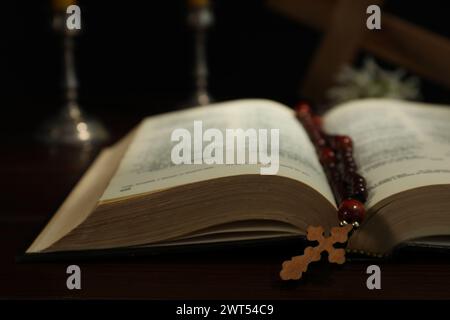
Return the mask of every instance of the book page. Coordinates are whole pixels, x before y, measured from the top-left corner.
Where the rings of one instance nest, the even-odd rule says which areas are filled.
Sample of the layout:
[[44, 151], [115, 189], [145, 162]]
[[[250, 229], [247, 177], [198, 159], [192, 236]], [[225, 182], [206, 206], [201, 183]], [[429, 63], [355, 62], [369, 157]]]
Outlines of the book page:
[[367, 99], [347, 103], [334, 108], [325, 115], [324, 120], [325, 129], [330, 133], [345, 134], [351, 136], [354, 142], [354, 156], [360, 172], [367, 180], [369, 194], [368, 207], [396, 193], [423, 186], [441, 184], [450, 184], [450, 107], [387, 99]]
[[[279, 129], [279, 168], [277, 175], [284, 176], [303, 182], [319, 192], [334, 205], [333, 197], [322, 168], [319, 163], [313, 147], [303, 128], [296, 119], [292, 110], [280, 104], [267, 100], [240, 100], [232, 102], [220, 103], [208, 106], [195, 108], [148, 118], [141, 123], [134, 139], [121, 162], [119, 168], [102, 196], [101, 201], [110, 201], [145, 193], [153, 192], [185, 184], [227, 176], [247, 174], [260, 174], [261, 164], [249, 164], [247, 160], [244, 164], [205, 164], [205, 159], [192, 148], [192, 161], [201, 162], [194, 164], [174, 164], [171, 157], [172, 148], [178, 143], [171, 141], [171, 135], [175, 129], [180, 128], [188, 129], [194, 139], [194, 121], [202, 121], [203, 132], [209, 128], [216, 128], [222, 132], [225, 140], [226, 129]], [[267, 151], [271, 155], [271, 135], [269, 133]], [[226, 143], [223, 147], [224, 155], [229, 152], [230, 146]], [[203, 148], [210, 143], [203, 141]], [[258, 150], [251, 150], [248, 154], [258, 152]]]

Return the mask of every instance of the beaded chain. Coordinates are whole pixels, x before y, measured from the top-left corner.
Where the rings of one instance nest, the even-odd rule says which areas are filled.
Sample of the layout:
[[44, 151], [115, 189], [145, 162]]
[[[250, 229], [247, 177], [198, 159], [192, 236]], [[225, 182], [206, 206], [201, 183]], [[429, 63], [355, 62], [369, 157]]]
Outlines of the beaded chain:
[[315, 147], [320, 162], [323, 167], [337, 204], [338, 204], [338, 218], [342, 227], [350, 223], [354, 228], [358, 228], [364, 219], [365, 213], [365, 208], [364, 204], [367, 199], [367, 188], [365, 179], [357, 173], [358, 169], [353, 156], [353, 143], [350, 137], [343, 135], [330, 135], [323, 133], [321, 116], [313, 115], [310, 105], [304, 102], [300, 102], [295, 109], [297, 118], [302, 124]]

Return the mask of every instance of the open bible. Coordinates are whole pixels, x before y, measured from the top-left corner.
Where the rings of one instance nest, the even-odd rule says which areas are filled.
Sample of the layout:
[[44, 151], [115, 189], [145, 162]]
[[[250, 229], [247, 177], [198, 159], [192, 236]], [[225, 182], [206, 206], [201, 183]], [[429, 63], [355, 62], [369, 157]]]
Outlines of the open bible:
[[[308, 225], [321, 225], [328, 228], [338, 224], [336, 203], [311, 141], [291, 109], [273, 101], [254, 99], [228, 102], [155, 116], [143, 120], [140, 125], [120, 141], [100, 154], [56, 213], [27, 250], [25, 254], [73, 252], [141, 248], [153, 248], [304, 236]], [[349, 248], [372, 253], [386, 254], [399, 245], [409, 241], [447, 244], [445, 236], [450, 236], [450, 108], [426, 104], [384, 99], [368, 99], [354, 101], [334, 107], [323, 116], [325, 132], [350, 135], [354, 143], [354, 156], [360, 172], [367, 180], [369, 196], [367, 203], [368, 213], [364, 222], [350, 239]], [[175, 164], [171, 158], [175, 142], [170, 138], [175, 129], [182, 128], [193, 132], [194, 121], [202, 121], [204, 128], [217, 128], [224, 132], [228, 128], [279, 129], [279, 166], [276, 174], [260, 175], [261, 164], [223, 164], [211, 163]], [[249, 156], [258, 150], [249, 150]]]

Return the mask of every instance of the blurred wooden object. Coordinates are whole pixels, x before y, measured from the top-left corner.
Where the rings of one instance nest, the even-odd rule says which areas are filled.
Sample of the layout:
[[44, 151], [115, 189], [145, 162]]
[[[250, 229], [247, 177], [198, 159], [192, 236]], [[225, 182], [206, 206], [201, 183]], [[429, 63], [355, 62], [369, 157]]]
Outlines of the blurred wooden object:
[[450, 89], [450, 59], [450, 42], [447, 38], [433, 33], [385, 12], [381, 13], [381, 30], [367, 30], [366, 25], [366, 7], [372, 4], [382, 5], [383, 0], [362, 0], [358, 1], [344, 0], [268, 0], [269, 7], [276, 11], [317, 30], [324, 32], [322, 40], [313, 58], [306, 75], [301, 90], [303, 95], [316, 101], [323, 101], [325, 97], [325, 92], [333, 83], [335, 75], [344, 64], [351, 63], [361, 49], [366, 51], [381, 59], [405, 68], [414, 73], [444, 86]]

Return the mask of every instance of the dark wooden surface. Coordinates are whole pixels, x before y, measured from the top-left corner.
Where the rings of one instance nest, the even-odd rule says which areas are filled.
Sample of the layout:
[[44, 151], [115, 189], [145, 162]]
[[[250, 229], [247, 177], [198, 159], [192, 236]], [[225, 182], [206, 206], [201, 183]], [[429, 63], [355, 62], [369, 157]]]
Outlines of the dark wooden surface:
[[[173, 299], [219, 298], [232, 299], [242, 298], [263, 299], [343, 299], [350, 298], [365, 299], [450, 298], [450, 260], [444, 256], [426, 257], [419, 255], [400, 260], [351, 262], [341, 266], [331, 266], [324, 263], [315, 264], [305, 279], [297, 283], [283, 283], [278, 276], [281, 262], [291, 254], [299, 254], [298, 248], [244, 250], [168, 255], [134, 259], [112, 259], [101, 261], [69, 261], [54, 263], [17, 263], [15, 257], [23, 252], [64, 199], [93, 159], [98, 150], [83, 153], [75, 149], [51, 149], [34, 141], [30, 132], [18, 132], [15, 126], [10, 127], [9, 138], [3, 147], [0, 170], [2, 179], [0, 184], [2, 199], [0, 222], [0, 298], [140, 298]], [[70, 291], [66, 289], [66, 267], [70, 264], [79, 264], [82, 270], [82, 290]], [[370, 291], [366, 287], [366, 266], [376, 263], [380, 265], [382, 274], [382, 289]], [[115, 118], [110, 117], [108, 123], [113, 129], [115, 138], [123, 134], [137, 122], [141, 115], [125, 118], [121, 115]]]

